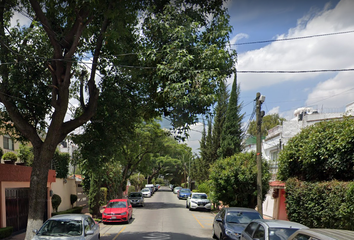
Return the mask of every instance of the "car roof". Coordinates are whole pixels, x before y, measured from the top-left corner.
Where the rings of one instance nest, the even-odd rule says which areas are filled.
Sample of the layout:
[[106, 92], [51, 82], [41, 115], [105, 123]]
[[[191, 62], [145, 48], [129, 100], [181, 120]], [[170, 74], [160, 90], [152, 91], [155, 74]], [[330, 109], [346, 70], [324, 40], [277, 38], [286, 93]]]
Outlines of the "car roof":
[[127, 202], [127, 199], [113, 199], [108, 202]]
[[82, 220], [82, 219], [87, 217], [89, 215], [81, 214], [58, 214], [60, 215], [56, 215], [50, 218], [49, 220], [57, 220], [64, 219], [62, 220], [66, 219], [77, 220]]
[[192, 195], [197, 194], [201, 194], [208, 195], [206, 193], [198, 192], [192, 192]]
[[301, 233], [312, 236], [313, 237], [318, 238], [322, 240], [343, 240], [354, 239], [354, 231], [345, 230], [337, 229], [318, 229], [312, 228], [310, 229], [304, 229], [296, 231], [294, 234], [289, 237], [289, 239], [292, 239], [297, 233]]
[[254, 219], [256, 220], [252, 220], [252, 222], [262, 222], [268, 226], [270, 228], [293, 228], [298, 229], [309, 228], [304, 225], [296, 222], [294, 222], [283, 220], [279, 220], [261, 219]]
[[141, 194], [141, 192], [131, 192], [128, 194], [132, 194], [139, 193]]
[[231, 211], [246, 212], [253, 212], [257, 213], [259, 212], [254, 209], [241, 207], [228, 207], [224, 209], [227, 211]]

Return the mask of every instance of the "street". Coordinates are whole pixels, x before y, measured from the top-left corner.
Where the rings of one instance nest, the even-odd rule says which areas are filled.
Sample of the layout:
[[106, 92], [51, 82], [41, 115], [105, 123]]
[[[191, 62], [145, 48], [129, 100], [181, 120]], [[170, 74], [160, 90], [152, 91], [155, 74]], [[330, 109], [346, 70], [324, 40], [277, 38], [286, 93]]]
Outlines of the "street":
[[133, 218], [129, 224], [114, 223], [112, 224], [100, 224], [101, 228], [101, 239], [106, 240], [117, 240], [148, 239], [165, 240], [170, 239], [174, 240], [211, 239], [212, 231], [213, 213], [202, 211], [189, 211], [185, 206], [186, 201], [177, 199], [177, 196], [167, 187], [163, 186], [150, 198], [145, 198], [145, 207], [134, 207], [133, 212]]

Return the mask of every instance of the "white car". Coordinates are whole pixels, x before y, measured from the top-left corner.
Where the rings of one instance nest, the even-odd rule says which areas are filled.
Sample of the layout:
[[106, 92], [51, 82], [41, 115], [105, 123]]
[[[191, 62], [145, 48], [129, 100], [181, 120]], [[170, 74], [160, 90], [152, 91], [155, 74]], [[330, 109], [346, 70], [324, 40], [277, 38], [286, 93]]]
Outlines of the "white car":
[[211, 210], [211, 204], [209, 199], [208, 198], [206, 193], [192, 193], [190, 197], [187, 198], [186, 203], [186, 208], [189, 208], [189, 210], [201, 209], [205, 209], [209, 211]]
[[47, 220], [39, 230], [34, 230], [35, 234], [36, 233], [32, 240], [39, 240], [43, 239], [50, 240], [60, 239], [81, 240], [96, 240], [100, 239], [100, 228], [99, 224], [92, 219], [91, 216], [83, 214], [63, 214], [54, 216]]
[[150, 188], [143, 188], [141, 191], [143, 195], [143, 197], [149, 197], [147, 198], [151, 197], [151, 192]]
[[176, 187], [173, 189], [173, 193], [176, 194], [177, 194], [180, 189], [182, 189], [182, 187]]

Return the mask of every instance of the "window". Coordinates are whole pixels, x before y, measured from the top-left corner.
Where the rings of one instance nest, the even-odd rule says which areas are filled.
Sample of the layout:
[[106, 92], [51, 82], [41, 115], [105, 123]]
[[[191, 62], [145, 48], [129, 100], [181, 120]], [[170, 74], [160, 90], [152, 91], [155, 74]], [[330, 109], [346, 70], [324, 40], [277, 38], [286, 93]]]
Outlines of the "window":
[[253, 238], [258, 238], [256, 239], [264, 240], [265, 238], [265, 230], [263, 226], [261, 224], [259, 227], [255, 232]]
[[14, 150], [14, 146], [13, 141], [10, 137], [11, 136], [6, 135], [4, 136], [3, 137], [3, 148], [6, 149], [10, 150]]

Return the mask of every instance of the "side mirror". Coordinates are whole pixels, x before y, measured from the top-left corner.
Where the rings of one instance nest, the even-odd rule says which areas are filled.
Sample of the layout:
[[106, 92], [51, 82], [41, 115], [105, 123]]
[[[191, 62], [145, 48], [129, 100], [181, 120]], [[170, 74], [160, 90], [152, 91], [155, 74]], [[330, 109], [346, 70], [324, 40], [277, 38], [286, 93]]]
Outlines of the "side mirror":
[[106, 205], [102, 207], [105, 209], [106, 207]]
[[32, 232], [36, 234], [38, 233], [38, 230], [37, 229], [33, 229]]
[[216, 218], [217, 223], [218, 222], [222, 222], [222, 219], [220, 218]]
[[88, 230], [86, 233], [86, 235], [93, 235], [94, 233], [94, 231], [92, 230]]

